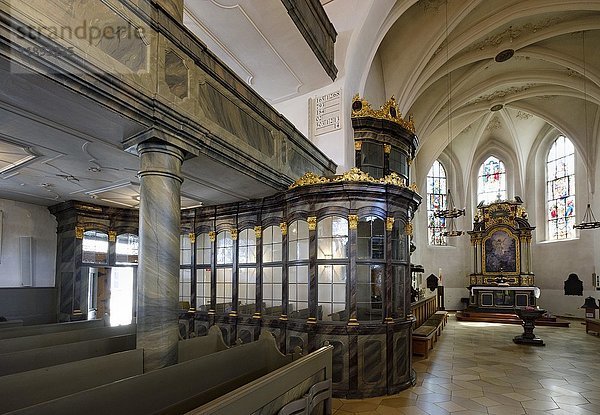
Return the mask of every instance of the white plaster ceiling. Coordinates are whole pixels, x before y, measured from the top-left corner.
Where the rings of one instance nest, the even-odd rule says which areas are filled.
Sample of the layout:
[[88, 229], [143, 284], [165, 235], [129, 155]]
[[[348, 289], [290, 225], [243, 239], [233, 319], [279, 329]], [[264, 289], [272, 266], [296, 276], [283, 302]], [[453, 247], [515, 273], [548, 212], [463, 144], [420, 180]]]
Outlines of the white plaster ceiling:
[[[554, 128], [568, 135], [575, 143], [593, 183], [593, 168], [596, 164], [597, 145], [600, 129], [600, 1], [532, 0], [409, 0], [397, 2], [395, 10], [399, 10], [387, 30], [383, 21], [378, 52], [386, 96], [395, 95], [402, 112], [413, 114], [421, 144], [418, 154], [417, 181], [422, 180], [434, 160], [444, 151], [453, 160], [466, 183], [473, 170], [473, 157], [493, 145], [507, 150], [521, 172], [525, 171], [531, 150], [544, 132]], [[505, 49], [514, 49], [514, 57], [504, 62], [495, 62], [495, 56]], [[499, 111], [491, 112], [493, 105], [503, 106]], [[585, 129], [587, 100], [587, 134]], [[449, 144], [457, 137], [453, 149]], [[583, 48], [585, 31], [585, 54]]]
[[273, 104], [301, 95], [329, 84], [331, 80], [293, 22], [281, 0], [185, 0], [184, 23], [215, 54], [263, 97]]

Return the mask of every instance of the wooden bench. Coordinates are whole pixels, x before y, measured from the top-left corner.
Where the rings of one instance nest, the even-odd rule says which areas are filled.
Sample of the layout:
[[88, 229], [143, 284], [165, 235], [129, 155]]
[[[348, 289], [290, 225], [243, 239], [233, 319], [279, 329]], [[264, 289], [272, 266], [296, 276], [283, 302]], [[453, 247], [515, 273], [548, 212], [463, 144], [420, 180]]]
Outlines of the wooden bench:
[[214, 325], [209, 328], [207, 335], [178, 341], [178, 361], [179, 363], [201, 357], [217, 352], [228, 349], [228, 347], [224, 342], [221, 330], [217, 325]]
[[88, 328], [98, 328], [106, 326], [104, 320], [100, 319], [92, 320], [73, 322], [59, 323], [36, 325], [28, 326], [10, 327], [4, 328], [0, 330], [0, 339], [29, 336], [53, 333], [63, 332]]
[[9, 353], [32, 349], [82, 341], [99, 339], [113, 336], [129, 334], [135, 334], [136, 328], [134, 324], [128, 325], [112, 327], [88, 328], [55, 333], [51, 333], [1, 339], [0, 342], [0, 354]]
[[597, 334], [595, 335], [600, 335], [600, 319], [592, 319], [586, 318], [585, 322], [586, 324], [586, 333], [593, 332]]
[[137, 349], [79, 361], [0, 377], [0, 389], [2, 393], [2, 399], [0, 399], [0, 413], [8, 412], [71, 394], [91, 388], [143, 373], [143, 350]]
[[413, 330], [412, 335], [412, 342], [413, 354], [423, 356], [428, 359], [429, 350], [433, 349], [434, 337], [436, 336], [437, 326], [427, 326], [423, 325]]
[[0, 376], [42, 368], [110, 354], [123, 351], [136, 349], [136, 338], [135, 334], [125, 334], [104, 338], [63, 344], [19, 351], [10, 353], [0, 354]]
[[0, 321], [0, 332], [4, 331], [5, 329], [18, 327], [22, 327], [23, 325], [23, 320], [17, 319], [13, 320], [10, 320]]
[[[278, 351], [276, 341], [270, 333], [264, 331], [258, 341], [238, 346], [202, 357], [83, 391], [15, 411], [13, 414], [49, 415], [80, 412], [89, 415], [103, 415], [107, 413], [118, 415], [142, 415], [163, 413], [174, 414], [184, 413], [207, 403], [291, 363], [292, 357], [283, 355]], [[264, 397], [251, 395], [246, 402], [266, 398]], [[271, 392], [269, 402], [275, 398]], [[244, 414], [250, 413], [246, 407]], [[234, 412], [224, 412], [230, 415]]]
[[[333, 346], [325, 346], [248, 384], [191, 411], [186, 415], [246, 415], [252, 413], [269, 414], [286, 413], [280, 411], [290, 403], [299, 400], [308, 413], [331, 414], [331, 392], [332, 360]], [[324, 406], [323, 410], [316, 412], [311, 411], [320, 404]]]

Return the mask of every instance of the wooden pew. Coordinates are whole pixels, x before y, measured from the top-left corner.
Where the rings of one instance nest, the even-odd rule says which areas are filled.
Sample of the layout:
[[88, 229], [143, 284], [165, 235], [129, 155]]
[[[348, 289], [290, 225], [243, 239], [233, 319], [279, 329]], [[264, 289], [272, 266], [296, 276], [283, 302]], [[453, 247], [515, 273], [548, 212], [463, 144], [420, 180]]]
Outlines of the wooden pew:
[[0, 321], [0, 333], [5, 330], [9, 328], [13, 328], [22, 327], [23, 325], [23, 320], [17, 319], [13, 320]]
[[2, 391], [2, 399], [0, 399], [0, 414], [22, 408], [98, 386], [143, 373], [143, 353], [142, 349], [137, 349], [108, 355], [49, 367], [0, 377], [0, 391]]
[[92, 320], [72, 322], [47, 324], [27, 326], [12, 327], [0, 329], [0, 339], [46, 334], [89, 328], [99, 328], [105, 326], [105, 322], [101, 318], [96, 320]]
[[586, 318], [585, 323], [586, 321], [586, 333], [593, 332], [597, 334], [598, 335], [600, 335], [600, 319], [594, 319]]
[[[307, 355], [244, 386], [228, 393], [202, 406], [191, 411], [186, 415], [246, 415], [251, 413], [270, 414], [275, 414], [287, 404], [297, 399], [305, 399], [307, 409], [312, 413], [309, 408], [317, 401], [324, 401], [328, 411], [318, 413], [331, 413], [332, 346], [325, 346], [314, 352]], [[328, 384], [329, 388], [313, 391], [313, 384]]]
[[136, 338], [135, 334], [123, 334], [120, 335], [97, 339], [63, 344], [19, 351], [11, 353], [0, 354], [0, 376], [42, 368], [110, 354], [123, 351], [136, 349]]
[[191, 360], [112, 383], [100, 386], [15, 411], [11, 414], [50, 415], [81, 412], [87, 415], [103, 415], [107, 413], [115, 415], [179, 414], [194, 409], [292, 362], [292, 357], [283, 355], [278, 351], [276, 341], [270, 333], [264, 331], [258, 341], [238, 346], [206, 356]]
[[79, 330], [72, 330], [63, 332], [42, 334], [28, 336], [8, 338], [0, 340], [0, 354], [9, 353], [32, 349], [82, 341], [91, 340], [126, 334], [134, 334], [136, 329], [134, 324], [112, 327], [86, 328]]
[[216, 324], [210, 327], [206, 336], [197, 337], [178, 341], [178, 363], [184, 362], [190, 360], [208, 355], [217, 352], [228, 349], [228, 347], [224, 342], [221, 330]]

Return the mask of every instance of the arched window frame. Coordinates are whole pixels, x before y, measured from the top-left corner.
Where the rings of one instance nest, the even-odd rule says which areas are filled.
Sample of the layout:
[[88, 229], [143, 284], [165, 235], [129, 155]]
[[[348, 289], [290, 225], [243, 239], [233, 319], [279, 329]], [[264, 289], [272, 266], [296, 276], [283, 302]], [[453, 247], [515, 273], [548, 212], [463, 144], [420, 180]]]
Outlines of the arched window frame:
[[189, 234], [180, 234], [180, 265], [179, 288], [179, 302], [191, 302], [191, 290], [192, 250], [193, 248]]
[[[483, 201], [486, 205], [499, 199], [504, 200], [508, 199], [507, 183], [508, 185], [506, 164], [502, 159], [494, 155], [490, 155], [480, 164], [477, 175], [477, 205]], [[496, 190], [490, 190], [484, 191], [482, 189], [485, 177], [495, 176], [498, 175], [499, 188]], [[499, 167], [498, 171], [490, 172], [485, 172], [484, 168], [492, 159], [498, 162]], [[495, 192], [495, 196], [491, 194]]]
[[288, 230], [288, 310], [289, 318], [297, 318], [305, 320], [308, 316], [309, 276], [309, 231], [308, 222], [304, 220], [296, 220], [289, 225]]
[[227, 313], [232, 310], [233, 282], [233, 270], [234, 242], [229, 230], [223, 230], [218, 233], [216, 237], [216, 249], [217, 253], [216, 258], [216, 295], [217, 311]]
[[435, 217], [434, 215], [435, 211], [446, 209], [447, 198], [448, 180], [446, 170], [440, 160], [435, 160], [427, 176], [427, 218], [428, 240], [429, 245], [436, 246], [447, 246], [447, 238], [442, 234], [446, 229], [446, 225], [445, 218]]
[[212, 243], [208, 233], [201, 233], [196, 236], [196, 309], [206, 311], [210, 308], [211, 294], [211, 284]]
[[386, 224], [383, 218], [373, 215], [360, 216], [357, 228], [356, 284], [356, 293], [357, 315], [358, 320], [379, 321], [383, 320], [383, 282], [385, 274], [386, 260], [386, 248], [385, 244], [386, 238]]
[[92, 264], [100, 264], [107, 265], [109, 262], [108, 253], [109, 255], [109, 241], [108, 234], [99, 230], [88, 230], [84, 232], [82, 243], [82, 262]]
[[[238, 241], [238, 300], [240, 305], [253, 305], [256, 301], [256, 259], [257, 239], [254, 229], [248, 228], [239, 232]], [[253, 314], [255, 311], [255, 307], [241, 307], [242, 314]]]
[[348, 219], [340, 216], [326, 216], [318, 220], [317, 225], [317, 302], [321, 312], [323, 320], [347, 320], [348, 304], [346, 293], [346, 286], [348, 281], [349, 263], [349, 234]]
[[283, 238], [281, 227], [277, 225], [272, 225], [263, 229], [261, 238], [262, 246], [263, 263], [262, 270], [262, 287], [264, 310], [264, 315], [281, 316], [283, 309], [283, 264], [282, 260]]
[[545, 160], [545, 212], [547, 240], [552, 241], [564, 240], [576, 238], [576, 231], [573, 227], [576, 220], [576, 209], [575, 148], [573, 143], [566, 135], [560, 134], [551, 142]]

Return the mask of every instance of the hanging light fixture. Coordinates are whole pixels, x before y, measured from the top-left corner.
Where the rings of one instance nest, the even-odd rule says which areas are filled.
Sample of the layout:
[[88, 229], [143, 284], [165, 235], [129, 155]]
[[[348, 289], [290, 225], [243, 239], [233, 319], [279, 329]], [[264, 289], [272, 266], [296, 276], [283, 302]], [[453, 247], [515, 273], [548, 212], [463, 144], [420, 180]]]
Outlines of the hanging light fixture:
[[[446, 224], [447, 224], [446, 231], [442, 232], [442, 235], [446, 237], [455, 237], [460, 236], [465, 232], [456, 229], [455, 219], [465, 215], [465, 209], [456, 209], [450, 188], [447, 189], [446, 209], [439, 209], [434, 212], [434, 217], [443, 218], [447, 219]], [[450, 151], [452, 154], [452, 138], [451, 119], [450, 115], [451, 109], [451, 74], [449, 68], [449, 50], [448, 27], [448, 0], [446, 0], [445, 9], [445, 30], [446, 52], [447, 89], [448, 91], [448, 111], [447, 116], [448, 136]]]
[[[576, 229], [584, 230], [600, 228], [600, 222], [597, 221], [592, 210], [590, 200], [590, 190], [588, 185], [588, 200], [587, 207], [581, 222], [573, 226]], [[585, 122], [584, 126], [585, 130], [586, 144], [588, 141], [588, 122], [587, 99], [587, 79], [586, 70], [585, 47], [585, 31], [582, 31], [582, 52], [583, 60], [584, 104], [584, 116]]]

